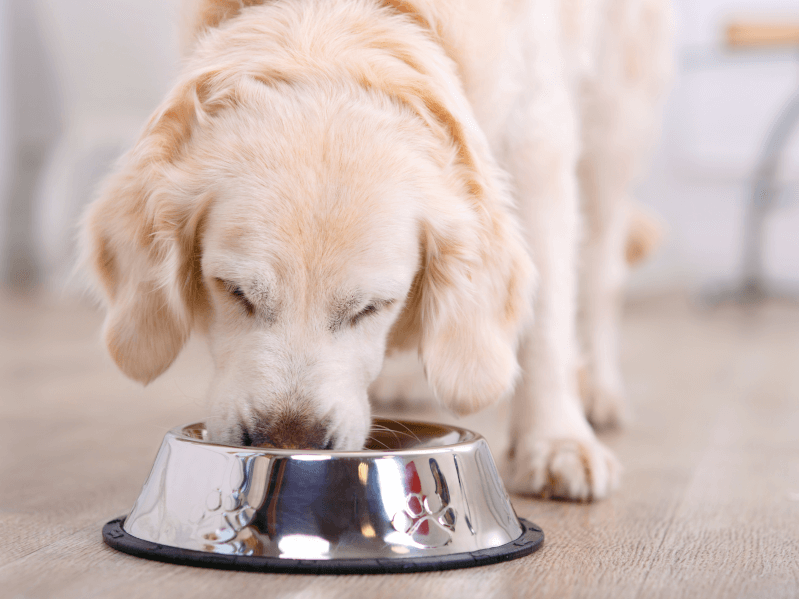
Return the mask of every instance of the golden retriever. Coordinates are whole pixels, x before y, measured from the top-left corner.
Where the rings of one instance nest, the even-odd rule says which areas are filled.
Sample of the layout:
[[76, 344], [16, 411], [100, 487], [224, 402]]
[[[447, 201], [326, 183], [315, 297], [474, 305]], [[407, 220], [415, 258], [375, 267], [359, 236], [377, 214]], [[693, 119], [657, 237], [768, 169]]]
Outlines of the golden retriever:
[[[659, 93], [668, 70], [666, 0], [198, 0], [189, 5], [183, 74], [87, 212], [83, 225], [86, 255], [108, 309], [104, 335], [110, 353], [125, 374], [146, 384], [169, 367], [194, 329], [206, 334], [215, 365], [208, 424], [212, 439], [223, 443], [295, 448], [359, 449], [370, 431], [369, 386], [380, 373], [386, 352], [417, 351], [432, 393], [448, 410], [468, 414], [512, 394], [511, 490], [574, 499], [602, 498], [617, 484], [619, 467], [613, 455], [598, 441], [585, 415], [598, 426], [618, 421], [623, 411], [615, 345], [615, 320], [629, 226], [628, 188], [653, 130]], [[584, 407], [578, 392], [578, 336], [584, 340]], [[578, 266], [580, 195], [585, 216], [583, 262]]]

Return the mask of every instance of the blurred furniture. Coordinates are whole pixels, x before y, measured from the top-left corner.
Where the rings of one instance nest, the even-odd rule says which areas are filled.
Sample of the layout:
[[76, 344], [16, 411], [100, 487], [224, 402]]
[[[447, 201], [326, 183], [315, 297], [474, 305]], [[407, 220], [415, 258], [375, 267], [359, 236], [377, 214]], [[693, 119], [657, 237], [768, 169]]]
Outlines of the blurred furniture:
[[38, 20], [35, 2], [31, 0], [5, 0], [0, 3], [0, 138], [0, 225], [2, 229], [0, 251], [1, 281], [19, 290], [34, 287], [37, 281], [38, 269], [34, 256], [36, 243], [32, 230], [34, 196], [37, 179], [49, 145], [56, 139], [60, 129], [58, 94]]
[[[710, 299], [714, 303], [731, 300], [746, 304], [757, 302], [770, 297], [795, 298], [795, 293], [780, 288], [778, 284], [767, 282], [765, 274], [764, 253], [767, 217], [780, 206], [781, 189], [777, 182], [778, 171], [787, 146], [799, 122], [799, 90], [797, 90], [773, 121], [756, 166], [744, 223], [741, 263], [741, 280], [731, 288], [714, 294]], [[728, 25], [726, 32], [726, 45], [734, 51], [761, 51], [766, 49], [787, 48], [799, 50], [799, 24], [738, 22]]]
[[[10, 180], [13, 167], [13, 160], [11, 126], [11, 72], [9, 55], [10, 39], [10, 20], [9, 15], [10, 11], [7, 3], [0, 1], [0, 265], [7, 265], [9, 249], [7, 244], [8, 222], [8, 209], [11, 186]], [[3, 272], [1, 277], [5, 278], [7, 273]]]

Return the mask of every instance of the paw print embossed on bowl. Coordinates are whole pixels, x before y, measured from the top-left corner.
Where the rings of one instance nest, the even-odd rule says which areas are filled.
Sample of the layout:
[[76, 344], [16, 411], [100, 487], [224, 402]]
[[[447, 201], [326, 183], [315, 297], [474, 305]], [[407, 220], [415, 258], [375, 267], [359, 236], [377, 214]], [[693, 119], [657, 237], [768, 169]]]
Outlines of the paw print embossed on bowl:
[[396, 513], [392, 519], [392, 524], [396, 530], [409, 535], [414, 542], [423, 547], [440, 547], [446, 545], [451, 541], [457, 519], [457, 511], [450, 504], [450, 496], [447, 482], [435, 458], [429, 458], [428, 464], [436, 484], [433, 495], [425, 495], [422, 491], [422, 487], [415, 461], [410, 462], [404, 466], [407, 492], [404, 509]]

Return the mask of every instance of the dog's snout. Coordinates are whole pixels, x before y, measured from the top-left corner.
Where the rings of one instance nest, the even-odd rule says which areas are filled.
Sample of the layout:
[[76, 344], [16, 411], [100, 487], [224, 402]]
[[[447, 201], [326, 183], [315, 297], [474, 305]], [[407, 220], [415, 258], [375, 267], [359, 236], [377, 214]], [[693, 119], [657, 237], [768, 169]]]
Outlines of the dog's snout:
[[303, 414], [287, 413], [270, 418], [260, 417], [251, 422], [240, 424], [241, 434], [241, 444], [245, 446], [286, 449], [332, 449], [334, 443], [327, 423]]

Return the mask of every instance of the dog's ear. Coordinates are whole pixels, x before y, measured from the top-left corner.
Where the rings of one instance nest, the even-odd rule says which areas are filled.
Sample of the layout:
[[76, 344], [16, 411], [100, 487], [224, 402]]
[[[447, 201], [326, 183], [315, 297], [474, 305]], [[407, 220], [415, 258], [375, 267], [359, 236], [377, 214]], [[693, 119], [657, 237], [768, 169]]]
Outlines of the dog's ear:
[[200, 231], [206, 207], [210, 200], [198, 190], [192, 190], [192, 180], [184, 164], [193, 131], [209, 110], [223, 102], [220, 93], [211, 93], [211, 79], [207, 77], [179, 84], [151, 119], [135, 146], [122, 159], [117, 171], [106, 181], [98, 199], [89, 206], [82, 223], [83, 262], [93, 274], [107, 306], [104, 336], [109, 352], [125, 375], [146, 384], [157, 377], [170, 366], [184, 345], [205, 300], [200, 269]]
[[421, 76], [412, 80], [405, 89], [394, 87], [391, 92], [422, 117], [437, 139], [436, 160], [441, 171], [440, 188], [425, 198], [422, 220], [422, 263], [409, 295], [404, 312], [393, 329], [390, 344], [394, 347], [418, 347], [429, 383], [436, 397], [450, 410], [462, 414], [474, 412], [495, 402], [511, 391], [519, 373], [516, 351], [520, 336], [531, 317], [533, 294], [533, 266], [514, 213], [512, 196], [506, 176], [495, 164], [487, 143], [462, 95], [451, 93], [458, 84], [453, 82], [446, 90], [446, 78]]
[[416, 283], [411, 303], [417, 310], [419, 351], [429, 383], [439, 401], [455, 413], [466, 414], [479, 410], [506, 396], [513, 388], [519, 373], [516, 350], [523, 327], [529, 323], [532, 301], [532, 268], [529, 256], [510, 215], [497, 207], [485, 207], [485, 203], [467, 195], [449, 211], [441, 207], [424, 222], [423, 265]]

